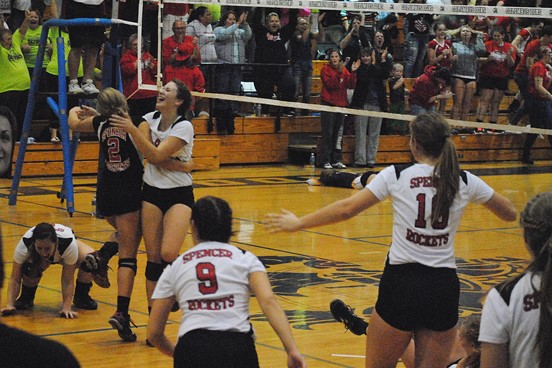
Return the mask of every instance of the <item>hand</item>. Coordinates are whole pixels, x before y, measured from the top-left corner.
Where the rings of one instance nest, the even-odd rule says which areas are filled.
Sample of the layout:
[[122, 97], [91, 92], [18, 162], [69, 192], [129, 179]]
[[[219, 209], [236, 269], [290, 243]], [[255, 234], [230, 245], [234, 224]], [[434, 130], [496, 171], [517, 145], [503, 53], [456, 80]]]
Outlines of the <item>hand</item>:
[[70, 319], [74, 319], [78, 318], [78, 313], [73, 311], [69, 309], [62, 309], [60, 312], [60, 317], [63, 318]]
[[2, 308], [1, 311], [1, 315], [4, 316], [12, 316], [16, 314], [16, 310], [15, 307], [11, 306], [7, 306], [9, 307]]
[[357, 60], [353, 63], [351, 67], [351, 71], [353, 71], [353, 72], [357, 70], [359, 69], [357, 68], [359, 68], [361, 64], [361, 60], [359, 59]]
[[446, 49], [442, 51], [442, 55], [445, 55], [446, 56], [450, 54], [450, 49]]
[[386, 58], [388, 54], [388, 50], [389, 49], [385, 48], [382, 54], [382, 61], [386, 60]]
[[321, 23], [325, 17], [326, 13], [324, 12], [325, 13], [321, 13], [318, 18], [318, 22]]
[[291, 352], [289, 353], [288, 354], [288, 360], [287, 364], [288, 368], [306, 368], [307, 364], [305, 358], [298, 352]]
[[288, 210], [282, 209], [282, 213], [278, 214], [270, 213], [265, 216], [264, 224], [270, 233], [283, 232], [281, 231], [290, 232], [295, 231], [299, 229], [300, 221], [298, 217], [294, 214]]
[[23, 53], [27, 53], [31, 51], [31, 46], [28, 44], [21, 44], [20, 46], [21, 50]]
[[132, 133], [137, 128], [132, 122], [128, 114], [126, 114], [123, 116], [118, 115], [114, 114], [109, 119], [110, 125], [114, 127], [119, 128], [123, 130], [128, 133]]
[[78, 108], [77, 113], [78, 118], [81, 120], [86, 119], [84, 118], [98, 116], [99, 114], [95, 109], [89, 106], [83, 105]]
[[246, 23], [246, 19], [247, 19], [248, 12], [243, 12], [239, 17], [237, 24], [239, 25], [243, 23]]

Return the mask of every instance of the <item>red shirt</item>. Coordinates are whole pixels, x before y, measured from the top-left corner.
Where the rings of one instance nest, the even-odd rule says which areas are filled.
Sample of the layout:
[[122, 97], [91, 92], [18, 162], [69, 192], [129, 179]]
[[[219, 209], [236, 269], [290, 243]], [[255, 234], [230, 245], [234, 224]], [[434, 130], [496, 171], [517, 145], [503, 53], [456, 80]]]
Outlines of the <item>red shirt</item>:
[[[130, 50], [121, 57], [120, 62], [123, 86], [123, 93], [127, 98], [134, 99], [141, 99], [153, 97], [157, 95], [157, 91], [145, 90], [138, 90], [138, 80], [137, 67], [136, 63], [138, 59], [137, 54]], [[147, 51], [142, 54], [142, 83], [145, 84], [156, 86], [157, 62]], [[148, 69], [144, 68], [145, 61], [148, 61], [149, 65]]]
[[334, 68], [329, 65], [325, 65], [321, 70], [322, 89], [321, 94], [321, 100], [326, 104], [341, 107], [346, 107], [349, 105], [347, 99], [347, 89], [351, 89], [355, 88], [356, 82], [356, 72], [350, 73], [344, 66], [340, 72], [339, 72]]
[[[185, 45], [183, 44], [193, 43], [193, 36], [184, 36], [183, 42], [177, 42], [174, 37], [175, 36], [171, 36], [166, 38], [162, 42], [162, 59], [165, 66], [169, 63], [171, 57], [174, 53], [176, 49], [178, 49], [180, 45], [182, 49], [189, 49], [190, 45]], [[200, 53], [197, 45], [195, 45], [196, 52], [195, 54], [198, 58], [194, 61], [196, 65], [200, 65], [201, 61]]]
[[433, 73], [436, 68], [435, 66], [426, 66], [424, 73], [416, 79], [410, 91], [409, 102], [410, 105], [417, 105], [421, 106], [426, 109], [430, 109], [434, 106], [434, 102], [430, 102], [430, 99], [440, 93], [444, 90], [444, 86], [441, 86], [433, 77]]
[[504, 78], [508, 77], [509, 73], [508, 59], [510, 54], [511, 54], [514, 60], [516, 59], [516, 53], [513, 46], [509, 43], [505, 42], [500, 47], [494, 40], [485, 42], [486, 51], [489, 53], [488, 62], [482, 65], [480, 69], [481, 75], [483, 75], [495, 78]]
[[525, 48], [524, 53], [514, 72], [525, 76], [528, 72], [528, 68], [526, 66], [526, 59], [529, 57], [534, 58], [537, 54], [538, 51], [541, 46], [541, 42], [540, 39], [536, 39], [529, 42]]
[[528, 84], [528, 93], [533, 97], [540, 100], [546, 100], [547, 97], [539, 95], [535, 87], [535, 78], [540, 76], [543, 80], [542, 84], [545, 89], [549, 90], [552, 80], [550, 72], [542, 61], [536, 61], [532, 66], [529, 71]]
[[[165, 67], [163, 76], [164, 80], [164, 83], [168, 83], [173, 79], [178, 79], [182, 81], [187, 86], [190, 91], [201, 92], [205, 92], [205, 80], [203, 74], [198, 66], [189, 67], [185, 66], [179, 67], [174, 67], [170, 64]], [[194, 97], [192, 100], [192, 106], [190, 107], [190, 111], [194, 110]]]
[[[447, 39], [444, 40], [443, 44], [438, 43], [436, 39], [432, 39], [428, 44], [428, 48], [435, 50], [435, 56], [437, 57], [442, 54], [444, 50], [452, 50], [452, 44], [451, 40]], [[451, 69], [452, 67], [452, 59], [450, 53], [442, 59], [438, 61], [436, 65], [437, 65]]]

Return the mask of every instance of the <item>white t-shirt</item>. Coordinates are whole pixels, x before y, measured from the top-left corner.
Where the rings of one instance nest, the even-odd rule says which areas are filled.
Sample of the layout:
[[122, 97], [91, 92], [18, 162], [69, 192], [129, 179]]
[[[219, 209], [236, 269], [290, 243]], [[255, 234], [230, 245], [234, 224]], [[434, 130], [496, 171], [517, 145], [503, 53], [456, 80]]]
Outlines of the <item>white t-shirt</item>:
[[448, 219], [443, 219], [434, 229], [431, 223], [431, 203], [436, 192], [431, 180], [434, 167], [424, 164], [414, 164], [410, 165], [397, 165], [388, 167], [381, 171], [366, 187], [381, 201], [391, 196], [394, 216], [392, 242], [389, 253], [389, 260], [392, 265], [411, 263], [418, 263], [431, 267], [437, 267], [456, 268], [454, 256], [454, 237], [459, 225], [464, 210], [468, 203], [486, 203], [492, 196], [494, 191], [478, 177], [466, 171], [462, 171], [458, 193], [449, 211]]
[[224, 331], [249, 332], [252, 328], [249, 321], [249, 301], [250, 297], [249, 280], [250, 273], [267, 271], [258, 258], [253, 254], [226, 243], [214, 242], [202, 242], [180, 256], [169, 266], [165, 269], [158, 282], [152, 297], [154, 299], [168, 298], [175, 296], [183, 312], [179, 332], [179, 336], [196, 329], [202, 329]]
[[[53, 256], [50, 260], [53, 263], [62, 263], [68, 265], [72, 265], [76, 263], [78, 259], [78, 248], [77, 241], [72, 229], [66, 226], [58, 224], [53, 224], [58, 240], [57, 248]], [[14, 254], [14, 261], [19, 264], [23, 264], [30, 256], [29, 248], [32, 244], [32, 237], [35, 227], [32, 227], [26, 232], [16, 246]]]
[[483, 307], [479, 338], [480, 342], [499, 344], [508, 344], [509, 350], [509, 367], [522, 368], [538, 368], [537, 355], [534, 349], [538, 331], [540, 311], [537, 293], [540, 289], [541, 279], [540, 275], [528, 272], [507, 286], [500, 285], [490, 290]]
[[[183, 140], [187, 143], [180, 151], [173, 155], [181, 161], [186, 162], [192, 158], [192, 154], [194, 135], [193, 125], [182, 117], [180, 117], [165, 131], [159, 131], [158, 128], [161, 121], [161, 114], [157, 111], [146, 114], [143, 118], [150, 125], [151, 135], [151, 139], [156, 148], [163, 141], [169, 137], [173, 136]], [[143, 179], [148, 185], [158, 188], [166, 189], [193, 185], [191, 173], [167, 170], [148, 163], [146, 167]]]

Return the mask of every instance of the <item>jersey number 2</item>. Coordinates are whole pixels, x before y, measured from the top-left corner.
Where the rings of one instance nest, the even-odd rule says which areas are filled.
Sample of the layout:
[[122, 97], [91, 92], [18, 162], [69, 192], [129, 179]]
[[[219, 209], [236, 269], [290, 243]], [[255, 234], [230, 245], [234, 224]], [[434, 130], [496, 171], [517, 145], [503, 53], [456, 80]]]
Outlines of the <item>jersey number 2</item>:
[[215, 267], [212, 263], [208, 262], [204, 262], [196, 264], [196, 276], [199, 281], [198, 286], [199, 291], [203, 294], [211, 294], [215, 293], [218, 289], [218, 284], [216, 276]]
[[[420, 192], [416, 197], [418, 204], [418, 214], [414, 224], [416, 228], [426, 228], [425, 212], [426, 206], [426, 194]], [[436, 230], [440, 230], [445, 228], [448, 224], [448, 219], [449, 215], [447, 210], [447, 213], [440, 218], [436, 223], [432, 224], [432, 228]], [[435, 203], [436, 197], [432, 197], [432, 209], [436, 208], [435, 207]]]
[[119, 163], [122, 161], [121, 159], [119, 141], [117, 138], [110, 137], [107, 141], [108, 149], [109, 162], [114, 163]]

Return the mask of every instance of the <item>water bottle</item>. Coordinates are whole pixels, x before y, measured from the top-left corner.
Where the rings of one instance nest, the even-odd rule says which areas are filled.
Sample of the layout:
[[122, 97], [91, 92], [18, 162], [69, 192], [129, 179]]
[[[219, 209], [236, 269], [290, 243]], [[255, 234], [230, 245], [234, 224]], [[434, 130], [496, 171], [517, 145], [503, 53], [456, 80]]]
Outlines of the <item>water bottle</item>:
[[315, 168], [316, 159], [315, 157], [315, 153], [311, 153], [309, 161], [309, 164], [310, 168]]
[[262, 108], [261, 104], [257, 103], [255, 104], [254, 105], [254, 112], [257, 117], [260, 117], [262, 114]]

